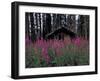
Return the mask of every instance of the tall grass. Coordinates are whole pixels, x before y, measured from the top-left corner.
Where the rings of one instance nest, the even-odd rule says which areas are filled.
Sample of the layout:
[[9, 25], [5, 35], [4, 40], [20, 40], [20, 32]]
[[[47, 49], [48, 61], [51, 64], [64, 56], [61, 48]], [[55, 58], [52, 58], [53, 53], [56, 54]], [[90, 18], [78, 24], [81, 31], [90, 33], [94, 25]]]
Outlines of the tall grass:
[[84, 65], [88, 65], [89, 63], [89, 44], [88, 40], [81, 38], [78, 37], [78, 38], [71, 40], [67, 37], [63, 39], [65, 40], [50, 39], [52, 40], [44, 40], [43, 38], [39, 39], [37, 39], [33, 44], [32, 41], [27, 38], [29, 37], [26, 37], [25, 46], [26, 44], [25, 50], [26, 58], [25, 56], [26, 62], [25, 61], [26, 65], [26, 68], [41, 67], [46, 67], [61, 66], [69, 66]]

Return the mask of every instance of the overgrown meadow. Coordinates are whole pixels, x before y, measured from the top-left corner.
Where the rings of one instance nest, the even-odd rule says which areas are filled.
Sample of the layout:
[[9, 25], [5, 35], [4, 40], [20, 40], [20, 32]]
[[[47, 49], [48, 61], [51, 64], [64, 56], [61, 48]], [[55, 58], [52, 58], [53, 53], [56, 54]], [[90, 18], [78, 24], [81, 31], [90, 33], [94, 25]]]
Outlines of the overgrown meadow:
[[83, 38], [79, 37], [72, 39], [72, 40], [68, 37], [66, 37], [62, 40], [54, 39], [44, 40], [43, 38], [39, 39], [38, 39], [33, 43], [27, 36], [25, 39], [25, 53], [26, 68], [41, 67], [50, 67], [65, 66], [72, 66], [85, 65], [89, 65], [89, 41]]

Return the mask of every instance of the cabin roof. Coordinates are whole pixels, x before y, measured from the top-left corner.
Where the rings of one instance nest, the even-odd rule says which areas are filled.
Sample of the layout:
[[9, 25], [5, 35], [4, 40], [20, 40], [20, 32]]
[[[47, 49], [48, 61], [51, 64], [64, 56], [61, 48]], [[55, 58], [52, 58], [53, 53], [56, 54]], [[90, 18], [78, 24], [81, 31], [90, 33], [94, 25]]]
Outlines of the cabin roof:
[[52, 35], [55, 34], [63, 32], [63, 33], [68, 34], [68, 33], [71, 34], [76, 35], [76, 33], [75, 33], [68, 28], [62, 27], [60, 27], [51, 32], [46, 35], [47, 38]]

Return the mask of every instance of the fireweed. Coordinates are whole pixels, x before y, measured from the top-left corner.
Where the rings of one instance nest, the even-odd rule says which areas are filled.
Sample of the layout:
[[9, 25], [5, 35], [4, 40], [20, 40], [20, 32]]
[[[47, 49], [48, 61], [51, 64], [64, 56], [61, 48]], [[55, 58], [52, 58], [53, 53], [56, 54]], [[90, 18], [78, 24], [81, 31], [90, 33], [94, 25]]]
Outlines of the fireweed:
[[65, 40], [52, 39], [46, 40], [42, 39], [44, 38], [38, 39], [37, 40], [33, 42], [31, 40], [30, 41], [28, 37], [26, 37], [25, 42], [26, 50], [25, 48], [26, 58], [26, 68], [39, 67], [45, 67], [60, 66], [66, 66], [71, 65], [69, 66], [76, 65], [88, 65], [89, 63], [89, 41], [83, 38], [78, 37], [74, 39], [71, 40], [71, 39], [67, 37], [65, 38], [63, 39]]

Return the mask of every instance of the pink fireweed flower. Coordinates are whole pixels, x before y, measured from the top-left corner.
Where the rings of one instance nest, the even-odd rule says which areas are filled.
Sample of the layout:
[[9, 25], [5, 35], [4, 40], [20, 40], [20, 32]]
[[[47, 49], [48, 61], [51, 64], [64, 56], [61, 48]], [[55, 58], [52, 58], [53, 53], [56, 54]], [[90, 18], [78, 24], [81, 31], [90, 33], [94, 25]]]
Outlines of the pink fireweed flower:
[[47, 48], [42, 48], [42, 56], [48, 64], [49, 60], [50, 62], [50, 57], [49, 57]]
[[48, 45], [49, 45], [47, 41], [41, 38], [42, 39], [38, 39], [35, 44], [40, 48], [46, 47], [45, 48], [47, 47], [48, 49]]
[[27, 35], [25, 38], [25, 44], [28, 45], [32, 44], [32, 42]]
[[64, 48], [65, 46], [64, 41], [62, 40], [60, 40], [60, 48]]
[[64, 37], [64, 44], [66, 45], [70, 45], [71, 44], [71, 40], [70, 37]]
[[89, 46], [89, 40], [82, 38], [81, 39], [81, 43], [80, 41], [81, 45], [81, 48], [86, 48], [84, 47]]
[[42, 39], [37, 39], [35, 43], [34, 44], [36, 47], [41, 48], [42, 48], [44, 44], [44, 40]]
[[75, 44], [75, 45], [81, 47], [79, 48], [83, 48], [89, 44], [89, 41], [83, 38], [78, 37], [75, 39], [71, 41]]
[[63, 44], [61, 44], [63, 43], [59, 41], [61, 40], [57, 40], [55, 39], [52, 45], [52, 48], [57, 49], [57, 48], [61, 48]]
[[77, 38], [73, 40], [74, 44], [78, 46], [80, 46], [81, 40], [80, 38]]

